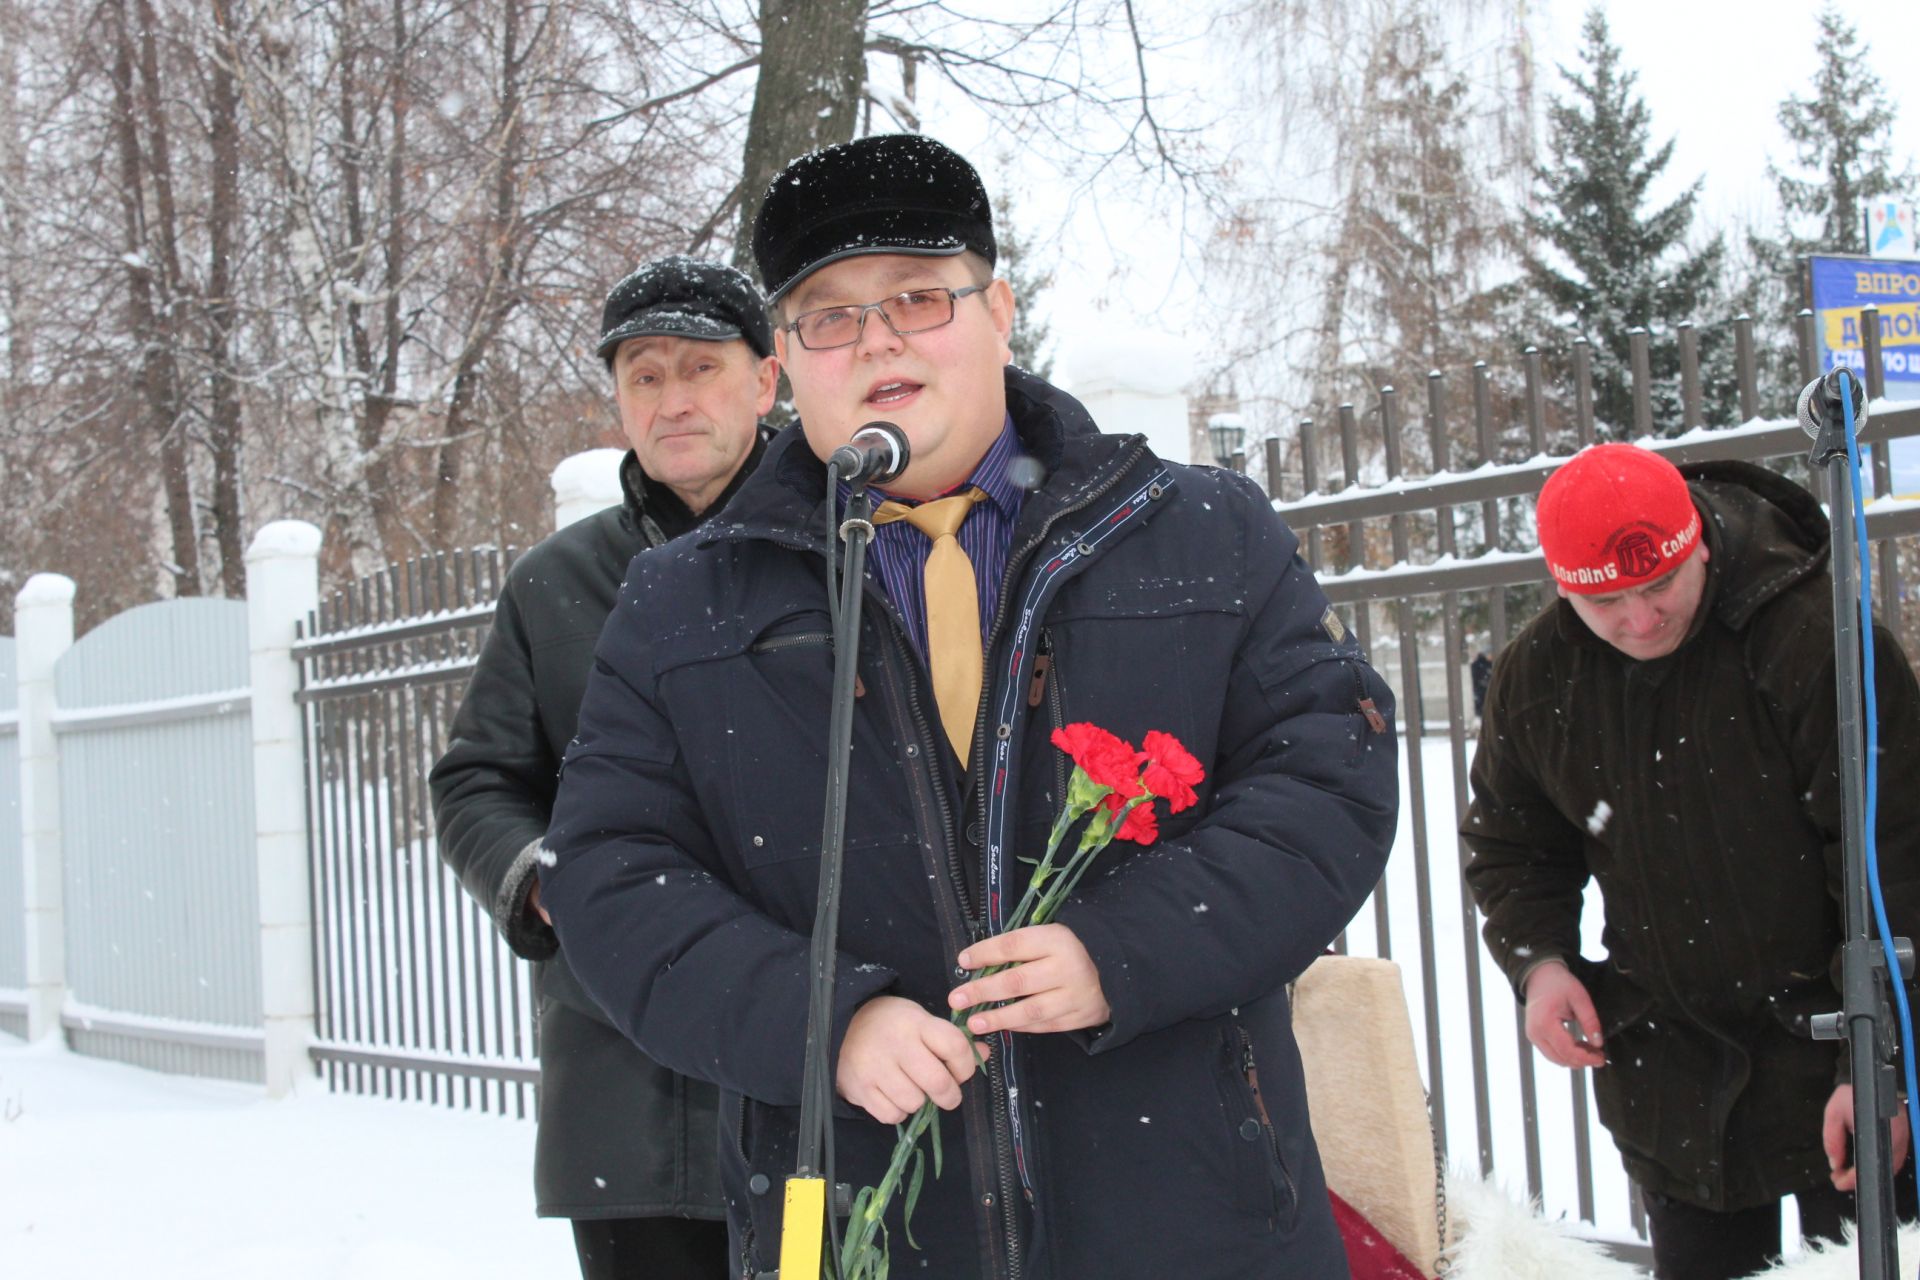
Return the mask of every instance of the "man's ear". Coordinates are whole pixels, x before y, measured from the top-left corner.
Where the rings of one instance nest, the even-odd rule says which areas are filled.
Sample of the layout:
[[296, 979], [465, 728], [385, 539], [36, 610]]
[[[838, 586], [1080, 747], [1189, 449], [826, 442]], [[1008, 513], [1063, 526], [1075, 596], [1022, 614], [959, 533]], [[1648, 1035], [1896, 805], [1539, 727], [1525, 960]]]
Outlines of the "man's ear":
[[756, 417], [764, 417], [773, 406], [777, 393], [780, 365], [777, 358], [770, 356], [760, 359], [756, 372], [758, 387], [756, 399]]
[[1569, 593], [1564, 585], [1556, 582], [1555, 587], [1558, 596], [1562, 599], [1568, 598]]
[[774, 331], [774, 356], [783, 366], [786, 362], [787, 330], [782, 327], [776, 327]]
[[1011, 362], [1010, 335], [1017, 304], [1010, 287], [1004, 279], [996, 278], [990, 282], [987, 291], [987, 300], [991, 317], [1001, 341], [1003, 362]]

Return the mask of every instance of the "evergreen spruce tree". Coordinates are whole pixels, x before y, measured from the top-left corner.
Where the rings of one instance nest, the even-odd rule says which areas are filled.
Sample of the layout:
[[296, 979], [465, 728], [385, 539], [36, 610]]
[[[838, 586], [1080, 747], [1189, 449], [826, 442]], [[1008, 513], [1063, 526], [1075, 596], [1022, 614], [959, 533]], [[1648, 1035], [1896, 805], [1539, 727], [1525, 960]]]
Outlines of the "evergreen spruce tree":
[[1548, 110], [1550, 162], [1536, 169], [1537, 213], [1528, 214], [1527, 281], [1570, 335], [1588, 338], [1594, 353], [1594, 405], [1604, 438], [1624, 436], [1633, 422], [1629, 331], [1636, 326], [1649, 328], [1656, 424], [1678, 429], [1678, 354], [1669, 326], [1710, 310], [1725, 249], [1718, 234], [1697, 251], [1687, 246], [1700, 180], [1663, 207], [1647, 210], [1648, 192], [1672, 159], [1673, 142], [1652, 146], [1649, 109], [1635, 91], [1636, 74], [1624, 68], [1601, 7], [1595, 6], [1585, 16], [1580, 70], [1561, 69], [1572, 92]]
[[1754, 316], [1759, 358], [1758, 369], [1763, 411], [1776, 416], [1789, 411], [1800, 382], [1793, 316], [1807, 301], [1802, 257], [1815, 253], [1871, 253], [1861, 217], [1860, 202], [1881, 197], [1909, 197], [1917, 183], [1910, 166], [1896, 165], [1890, 140], [1896, 109], [1881, 81], [1865, 65], [1867, 47], [1831, 3], [1817, 17], [1821, 62], [1808, 97], [1789, 95], [1779, 106], [1777, 118], [1791, 148], [1791, 168], [1770, 160], [1768, 168], [1780, 205], [1777, 235], [1749, 231], [1735, 305]]
[[1915, 178], [1910, 168], [1895, 166], [1890, 133], [1897, 112], [1881, 81], [1864, 63], [1867, 47], [1859, 41], [1855, 30], [1830, 2], [1818, 16], [1821, 61], [1811, 98], [1789, 95], [1779, 106], [1778, 120], [1792, 148], [1797, 174], [1770, 162], [1767, 169], [1779, 195], [1784, 219], [1783, 248], [1791, 256], [1813, 253], [1871, 254], [1861, 217], [1860, 201], [1911, 192]]

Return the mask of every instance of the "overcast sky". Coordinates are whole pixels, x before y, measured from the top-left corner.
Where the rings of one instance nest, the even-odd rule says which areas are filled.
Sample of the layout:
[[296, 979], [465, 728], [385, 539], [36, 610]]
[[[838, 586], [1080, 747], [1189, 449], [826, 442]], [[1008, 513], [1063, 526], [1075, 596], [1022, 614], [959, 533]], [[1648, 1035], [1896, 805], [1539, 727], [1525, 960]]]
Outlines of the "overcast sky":
[[[1814, 5], [1800, 0], [1616, 0], [1606, 6], [1613, 36], [1651, 111], [1655, 141], [1675, 139], [1664, 199], [1697, 177], [1705, 178], [1701, 213], [1715, 225], [1750, 217], [1771, 219], [1773, 204], [1765, 167], [1769, 155], [1788, 158], [1775, 113], [1788, 93], [1809, 94], [1818, 59]], [[1091, 336], [1126, 318], [1157, 315], [1167, 329], [1184, 330], [1200, 299], [1164, 209], [1145, 216], [1114, 197], [1080, 204], [1069, 213], [1060, 185], [1043, 174], [1017, 174], [1031, 217], [1060, 229], [1052, 245], [1058, 279], [1043, 309], [1054, 318], [1055, 349], [1074, 335]], [[1898, 105], [1895, 148], [1902, 159], [1920, 158], [1920, 5], [1846, 0], [1840, 7], [1869, 47], [1869, 62]], [[1541, 104], [1565, 90], [1558, 66], [1576, 64], [1586, 0], [1502, 0], [1531, 12]], [[1234, 74], [1235, 53], [1224, 38], [1198, 34], [1149, 65], [1156, 82], [1209, 95]], [[1006, 180], [993, 170], [991, 132], [953, 116], [933, 129], [980, 162], [991, 186]], [[1143, 13], [1163, 19], [1200, 8], [1190, 0], [1144, 0]], [[1215, 145], [1228, 150], [1234, 139], [1220, 136]]]

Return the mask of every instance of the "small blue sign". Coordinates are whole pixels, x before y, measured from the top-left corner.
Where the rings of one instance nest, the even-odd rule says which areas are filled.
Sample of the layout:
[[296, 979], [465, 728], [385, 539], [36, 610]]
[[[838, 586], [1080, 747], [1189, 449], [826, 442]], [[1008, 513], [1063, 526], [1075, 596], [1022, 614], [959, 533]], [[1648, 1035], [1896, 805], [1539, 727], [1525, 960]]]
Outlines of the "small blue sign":
[[[1865, 359], [1860, 312], [1865, 305], [1877, 307], [1885, 394], [1888, 399], [1920, 400], [1920, 261], [1855, 257], [1817, 256], [1809, 257], [1810, 305], [1814, 313], [1818, 362], [1822, 372], [1842, 366], [1865, 378]], [[1920, 497], [1920, 439], [1894, 440], [1889, 455], [1894, 495]]]

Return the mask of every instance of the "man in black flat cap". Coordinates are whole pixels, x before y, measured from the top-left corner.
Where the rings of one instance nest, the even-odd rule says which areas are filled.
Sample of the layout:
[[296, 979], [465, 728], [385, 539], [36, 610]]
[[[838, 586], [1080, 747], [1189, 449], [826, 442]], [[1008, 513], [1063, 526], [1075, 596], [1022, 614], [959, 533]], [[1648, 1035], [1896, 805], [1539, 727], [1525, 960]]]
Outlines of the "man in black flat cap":
[[[1139, 436], [1104, 435], [1069, 395], [1008, 364], [1014, 297], [994, 265], [990, 203], [972, 166], [931, 138], [870, 137], [799, 158], [771, 184], [753, 240], [801, 420], [770, 442], [765, 463], [698, 539], [635, 561], [597, 652], [539, 873], [558, 931], [585, 984], [616, 1024], [662, 1061], [722, 1087], [722, 1170], [740, 1277], [774, 1269], [796, 1152], [833, 666], [824, 541], [840, 502], [823, 461], [869, 420], [898, 423], [912, 454], [877, 514], [858, 673], [833, 1019], [835, 1178], [857, 1188], [881, 1181], [900, 1121], [929, 1099], [945, 1110], [942, 1168], [886, 1209], [894, 1272], [937, 1280], [1338, 1280], [1348, 1272], [1312, 1136], [1285, 988], [1339, 933], [1381, 874], [1398, 811], [1391, 695], [1332, 610], [1265, 495], [1238, 474], [1156, 459]], [[1171, 733], [1204, 768], [1192, 802], [1107, 851], [1050, 924], [1007, 929], [1070, 777], [1052, 734], [1085, 722], [1157, 752]]]
[[534, 869], [597, 640], [631, 558], [698, 526], [722, 506], [759, 459], [765, 446], [758, 420], [772, 406], [778, 370], [765, 303], [749, 279], [735, 269], [672, 256], [647, 264], [616, 285], [605, 300], [598, 353], [608, 366], [629, 451], [620, 465], [623, 502], [554, 533], [516, 561], [500, 596], [494, 623], [431, 781], [441, 853], [517, 954], [539, 963], [541, 1090], [534, 1172], [538, 1214], [572, 1219], [582, 1273], [589, 1280], [716, 1280], [726, 1274], [726, 1231], [716, 1161], [716, 1094], [712, 1084], [679, 1075], [638, 1051], [582, 989], [547, 922]]

